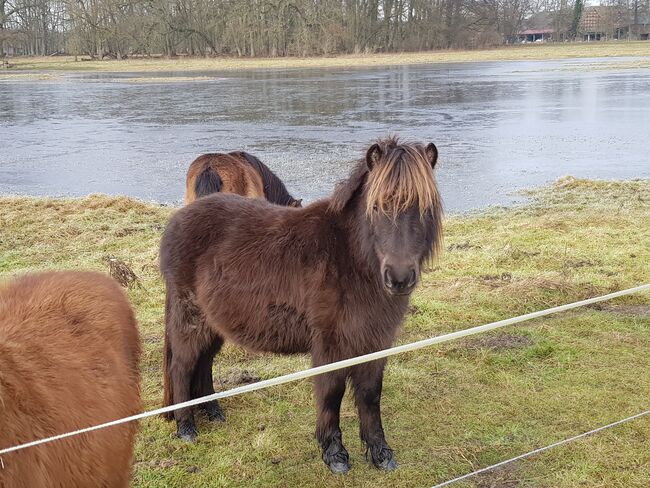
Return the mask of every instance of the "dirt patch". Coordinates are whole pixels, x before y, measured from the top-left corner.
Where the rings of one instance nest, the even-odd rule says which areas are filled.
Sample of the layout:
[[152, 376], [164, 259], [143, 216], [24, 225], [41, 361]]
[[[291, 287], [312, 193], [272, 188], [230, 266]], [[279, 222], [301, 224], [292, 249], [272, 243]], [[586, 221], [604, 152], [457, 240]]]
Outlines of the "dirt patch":
[[613, 313], [621, 315], [639, 317], [646, 318], [650, 318], [650, 305], [639, 304], [637, 305], [622, 305], [600, 304], [596, 304], [591, 307], [597, 310], [599, 310]]
[[483, 283], [487, 284], [492, 287], [498, 287], [503, 286], [510, 283], [513, 278], [511, 273], [505, 272], [498, 275], [488, 274], [480, 276], [478, 277]]
[[126, 228], [120, 229], [115, 232], [115, 236], [118, 237], [125, 237], [133, 234], [138, 232], [139, 230], [138, 228], [132, 227], [128, 227]]
[[501, 333], [492, 336], [476, 339], [470, 343], [470, 347], [485, 349], [489, 349], [495, 351], [510, 350], [523, 349], [534, 344], [533, 340], [528, 337], [514, 334]]
[[468, 241], [465, 241], [461, 243], [456, 243], [452, 244], [447, 247], [447, 251], [453, 252], [454, 251], [462, 251], [472, 249], [480, 249], [481, 247], [480, 245], [476, 245], [472, 244]]
[[261, 380], [260, 376], [254, 373], [247, 370], [241, 370], [237, 371], [232, 371], [225, 375], [221, 380], [221, 384], [225, 386], [235, 386], [244, 384], [248, 384], [257, 382]]
[[478, 476], [477, 479], [477, 488], [514, 488], [519, 486], [520, 482], [516, 477], [516, 468], [510, 466], [506, 466]]
[[540, 255], [540, 251], [528, 251], [523, 249], [515, 248], [510, 248], [510, 258], [514, 260], [525, 260]]
[[162, 338], [160, 335], [150, 334], [145, 334], [147, 335], [143, 335], [142, 339], [143, 343], [148, 344], [157, 344], [162, 342]]
[[[167, 224], [161, 223], [152, 223], [148, 226], [152, 229], [156, 231], [161, 231], [165, 229], [166, 225]], [[163, 206], [165, 205], [160, 205]]]
[[143, 272], [147, 272], [149, 271], [153, 273], [160, 274], [160, 270], [159, 265], [157, 258], [153, 261], [148, 263], [143, 264], [141, 268]]
[[123, 287], [128, 288], [139, 284], [139, 279], [128, 264], [118, 258], [112, 257], [107, 257], [106, 261], [108, 264], [110, 276], [120, 283]]
[[592, 267], [603, 264], [602, 263], [593, 261], [588, 259], [582, 259], [574, 260], [565, 260], [564, 265], [569, 268], [574, 268], [574, 269], [586, 267]]

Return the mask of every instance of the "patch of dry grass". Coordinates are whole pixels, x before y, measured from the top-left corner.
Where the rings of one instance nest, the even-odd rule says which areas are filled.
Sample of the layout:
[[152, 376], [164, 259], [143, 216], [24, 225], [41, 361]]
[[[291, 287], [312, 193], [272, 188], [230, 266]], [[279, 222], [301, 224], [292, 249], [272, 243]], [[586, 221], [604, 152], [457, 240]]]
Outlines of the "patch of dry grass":
[[[215, 80], [215, 77], [201, 76], [173, 76], [167, 77], [157, 76], [155, 77], [137, 77], [119, 78], [115, 78], [109, 81], [120, 83], [175, 83], [198, 82]], [[100, 80], [104, 82], [108, 80]]]
[[51, 81], [59, 78], [58, 74], [48, 73], [24, 73], [16, 72], [6, 73], [0, 72], [0, 82], [5, 81]]
[[615, 61], [615, 60], [603, 62], [582, 64], [575, 66], [565, 66], [556, 69], [563, 71], [616, 71], [629, 70], [646, 69], [650, 68], [650, 59], [645, 59], [630, 61]]
[[528, 44], [481, 50], [451, 50], [426, 52], [347, 55], [325, 57], [247, 58], [219, 57], [218, 58], [138, 59], [95, 61], [74, 61], [74, 57], [19, 57], [11, 60], [15, 70], [46, 70], [125, 72], [198, 71], [280, 68], [305, 68], [406, 65], [414, 64], [447, 63], [478, 61], [536, 60], [574, 58], [611, 57], [650, 57], [650, 42], [618, 42], [611, 42]]
[[[190, 446], [173, 438], [174, 426], [155, 417], [141, 423], [133, 480], [134, 487], [239, 486], [393, 486], [398, 487], [427, 486], [647, 409], [650, 389], [650, 296], [646, 293], [615, 300], [602, 307], [587, 308], [514, 326], [495, 333], [391, 358], [386, 375], [383, 400], [385, 430], [402, 466], [396, 473], [381, 473], [364, 463], [353, 400], [346, 396], [342, 412], [342, 427], [354, 466], [348, 477], [333, 477], [322, 464], [313, 436], [315, 414], [310, 383], [305, 380], [223, 401], [228, 421], [220, 426], [201, 421], [199, 442]], [[531, 203], [509, 209], [490, 210], [447, 218], [445, 252], [424, 276], [397, 342], [404, 343], [648, 282], [650, 273], [650, 181], [610, 182], [566, 178], [550, 187], [530, 192]], [[120, 197], [91, 196], [83, 199], [0, 198], [0, 278], [39, 269], [94, 269], [108, 272], [108, 256], [130, 265], [140, 283], [127, 291], [138, 314], [145, 350], [142, 364], [144, 401], [147, 408], [160, 406], [164, 291], [156, 264], [159, 236], [173, 210]], [[650, 420], [640, 420], [458, 486], [554, 487], [646, 487], [650, 474]], [[229, 344], [214, 364], [218, 390], [258, 378], [264, 379], [308, 367], [308, 358], [249, 353]]]

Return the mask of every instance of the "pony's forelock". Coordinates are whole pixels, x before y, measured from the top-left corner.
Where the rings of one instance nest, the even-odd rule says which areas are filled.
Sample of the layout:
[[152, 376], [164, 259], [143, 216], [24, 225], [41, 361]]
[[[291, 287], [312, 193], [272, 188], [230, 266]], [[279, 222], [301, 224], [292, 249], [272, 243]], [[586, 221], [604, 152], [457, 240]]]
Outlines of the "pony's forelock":
[[366, 214], [371, 218], [375, 211], [379, 211], [390, 217], [395, 217], [416, 205], [422, 218], [430, 211], [436, 212], [442, 205], [430, 162], [427, 158], [424, 147], [419, 144], [401, 144], [397, 138], [390, 138], [380, 142], [381, 156], [368, 175], [366, 186]]

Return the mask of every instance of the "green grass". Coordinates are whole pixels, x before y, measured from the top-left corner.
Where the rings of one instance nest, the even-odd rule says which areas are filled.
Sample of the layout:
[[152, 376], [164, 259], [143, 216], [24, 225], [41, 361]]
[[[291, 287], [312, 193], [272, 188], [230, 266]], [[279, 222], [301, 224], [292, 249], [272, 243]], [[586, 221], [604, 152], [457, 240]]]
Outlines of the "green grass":
[[[650, 405], [650, 295], [645, 293], [511, 327], [499, 331], [391, 358], [386, 372], [383, 408], [386, 433], [402, 467], [394, 473], [381, 473], [364, 463], [353, 402], [347, 395], [342, 409], [342, 428], [354, 467], [348, 476], [333, 477], [322, 464], [313, 435], [315, 414], [310, 381], [302, 381], [223, 400], [228, 422], [213, 426], [201, 418], [199, 442], [189, 445], [173, 438], [174, 426], [156, 417], [141, 422], [132, 484], [136, 487], [237, 486], [366, 486], [425, 487], [647, 409]], [[645, 283], [650, 279], [650, 181], [598, 182], [566, 178], [547, 188], [530, 193], [530, 203], [510, 209], [494, 209], [446, 219], [444, 253], [424, 276], [397, 342], [403, 343]], [[158, 237], [173, 209], [113, 197], [93, 196], [79, 200], [0, 197], [0, 278], [39, 269], [107, 269], [106, 259], [113, 256], [128, 262], [140, 279], [140, 285], [128, 290], [140, 322], [145, 351], [142, 364], [145, 408], [160, 407], [163, 316], [163, 289], [157, 266]], [[456, 486], [505, 487], [646, 487], [650, 474], [650, 419], [642, 419]], [[244, 370], [261, 380], [308, 367], [308, 357], [251, 354], [229, 344], [214, 365], [218, 389], [230, 388]]]
[[[535, 44], [506, 46], [498, 48], [477, 50], [452, 50], [419, 52], [349, 55], [323, 57], [244, 58], [228, 57], [206, 58], [149, 59], [137, 58], [124, 60], [88, 61], [75, 61], [73, 56], [51, 57], [19, 57], [10, 59], [10, 63], [15, 66], [10, 70], [135, 72], [225, 70], [280, 68], [351, 67], [358, 66], [378, 66], [479, 61], [536, 60], [601, 57], [650, 57], [650, 41], [617, 42], [561, 43]], [[639, 66], [633, 65], [626, 67], [648, 67], [647, 61]]]

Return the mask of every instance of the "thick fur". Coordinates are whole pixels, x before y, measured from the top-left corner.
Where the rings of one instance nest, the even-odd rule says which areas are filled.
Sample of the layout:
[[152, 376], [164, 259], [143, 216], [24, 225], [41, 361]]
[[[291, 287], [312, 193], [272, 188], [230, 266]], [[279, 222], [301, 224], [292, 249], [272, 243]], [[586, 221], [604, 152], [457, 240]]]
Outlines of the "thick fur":
[[[98, 273], [52, 272], [25, 276], [0, 287], [0, 449], [135, 414], [141, 410], [139, 383], [140, 340], [134, 315], [126, 297], [114, 280]], [[2, 456], [4, 469], [0, 469], [0, 488], [128, 487], [131, 473], [133, 442], [138, 427], [134, 422], [22, 450]]]
[[[417, 201], [405, 212], [387, 217], [382, 213], [373, 218], [367, 214], [367, 195], [369, 187], [387, 203], [392, 199], [368, 183], [371, 165], [382, 169], [382, 164], [427, 165], [427, 184], [436, 186], [431, 169], [435, 161], [426, 160], [425, 146], [410, 144], [408, 152], [395, 138], [382, 141], [378, 162], [360, 161], [331, 197], [300, 209], [269, 205], [263, 201], [222, 194], [205, 197], [178, 211], [167, 226], [161, 242], [160, 266], [167, 286], [164, 383], [166, 405], [213, 393], [211, 361], [226, 338], [250, 350], [280, 353], [310, 353], [316, 366], [390, 347], [407, 309], [409, 295], [388, 293], [382, 278], [382, 263], [377, 253], [378, 229], [387, 229], [398, 237], [400, 247], [411, 249], [417, 266], [432, 256], [441, 238], [441, 209], [438, 199], [420, 213]], [[347, 379], [351, 377], [361, 420], [361, 434], [376, 466], [391, 469], [396, 466], [384, 436], [379, 410], [384, 361], [378, 361], [314, 378], [319, 415], [316, 435], [323, 450], [323, 458], [334, 472], [347, 471], [348, 459], [339, 430], [339, 410]], [[197, 434], [192, 412], [187, 409], [175, 412], [179, 435], [189, 440]], [[386, 192], [395, 192], [393, 176], [384, 178]], [[400, 165], [394, 171], [405, 173]], [[438, 192], [428, 188], [428, 195]], [[212, 408], [220, 410], [216, 401]]]
[[280, 205], [299, 207], [301, 201], [294, 199], [288, 192], [283, 182], [265, 165], [256, 157], [248, 153], [239, 151], [226, 154], [218, 153], [202, 155], [192, 162], [187, 172], [186, 185], [185, 203], [188, 204], [199, 198], [215, 192], [231, 193], [252, 198], [266, 199], [270, 202]]

